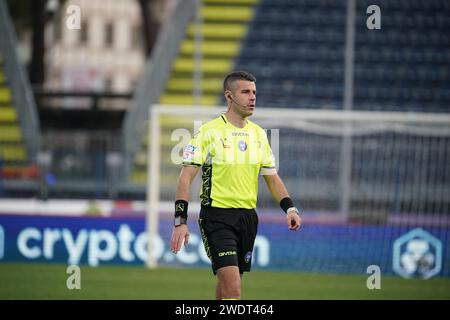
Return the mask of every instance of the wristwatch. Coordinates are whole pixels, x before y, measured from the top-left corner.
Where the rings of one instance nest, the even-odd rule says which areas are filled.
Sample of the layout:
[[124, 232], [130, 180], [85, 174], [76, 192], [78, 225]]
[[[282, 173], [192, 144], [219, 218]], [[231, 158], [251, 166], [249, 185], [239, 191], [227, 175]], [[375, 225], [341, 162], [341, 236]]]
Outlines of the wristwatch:
[[296, 215], [299, 215], [299, 210], [295, 207], [291, 207], [287, 209], [286, 214], [290, 212], [290, 211], [294, 211], [298, 214]]
[[178, 217], [175, 217], [174, 222], [174, 226], [177, 227], [183, 224], [187, 224], [187, 219], [180, 216], [176, 216]]

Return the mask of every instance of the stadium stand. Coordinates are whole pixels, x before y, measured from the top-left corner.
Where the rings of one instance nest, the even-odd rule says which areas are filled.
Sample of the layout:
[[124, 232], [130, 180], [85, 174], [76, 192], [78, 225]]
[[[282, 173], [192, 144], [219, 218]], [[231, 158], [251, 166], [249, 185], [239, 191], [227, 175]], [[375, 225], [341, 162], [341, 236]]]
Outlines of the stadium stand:
[[364, 15], [357, 15], [355, 53], [355, 108], [366, 110], [408, 111], [431, 112], [450, 112], [450, 32], [450, 2], [443, 0], [434, 0], [425, 2], [400, 0], [390, 1], [365, 1], [357, 1], [357, 12], [364, 12], [369, 5], [378, 3], [382, 11], [382, 30], [369, 30], [366, 26], [366, 20]]
[[[285, 107], [313, 109], [343, 109], [345, 36], [346, 28], [346, 2], [326, 0], [306, 0], [294, 1], [284, 0], [238, 1], [226, 2], [218, 0], [208, 0], [201, 14], [204, 20], [202, 55], [202, 88], [201, 105], [225, 104], [221, 92], [221, 79], [229, 69], [245, 69], [255, 74], [258, 80], [258, 107]], [[395, 0], [391, 1], [357, 1], [354, 79], [354, 110], [389, 111], [446, 112], [450, 110], [450, 8], [448, 1], [440, 0], [425, 2]], [[194, 25], [191, 23], [174, 66], [165, 92], [158, 101], [162, 104], [193, 105], [194, 39]], [[142, 149], [136, 153], [133, 168], [129, 176], [132, 182], [142, 184], [146, 181], [147, 152], [145, 140]], [[381, 8], [382, 30], [369, 30], [366, 25], [368, 5], [378, 4]], [[333, 167], [333, 159], [323, 159], [321, 165], [305, 160], [305, 164], [312, 163], [303, 171], [329, 178]], [[366, 176], [375, 175], [377, 168], [370, 168], [356, 157], [353, 170], [360, 170]], [[296, 162], [283, 159], [282, 174], [297, 172], [299, 168]], [[170, 136], [162, 140], [170, 147]]]
[[[39, 171], [36, 165], [36, 158], [39, 147], [39, 125], [34, 101], [28, 80], [25, 76], [23, 67], [19, 62], [15, 47], [16, 41], [14, 30], [7, 7], [2, 0], [0, 6], [0, 59], [0, 181], [14, 181], [14, 187], [10, 191], [14, 194], [20, 194], [24, 185], [29, 185], [28, 180], [36, 180], [39, 176]], [[11, 184], [2, 182], [0, 189]]]
[[[235, 0], [231, 1], [221, 0], [205, 0], [201, 13], [202, 24], [201, 69], [202, 78], [200, 104], [206, 106], [216, 105], [220, 102], [222, 87], [223, 76], [233, 68], [234, 61], [241, 50], [241, 44], [247, 33], [247, 28], [254, 15], [254, 7], [258, 0]], [[160, 96], [159, 103], [163, 104], [192, 105], [196, 102], [193, 94], [194, 90], [195, 56], [194, 48], [195, 40], [195, 20], [188, 27], [185, 38], [181, 44], [179, 55], [175, 62], [164, 93]], [[140, 150], [135, 154], [133, 167], [129, 175], [131, 182], [141, 184], [146, 183], [147, 150], [147, 143], [145, 138]], [[166, 139], [166, 146], [170, 147], [171, 141]], [[173, 128], [177, 128], [180, 123], [173, 123]]]
[[[354, 109], [368, 110], [437, 112], [448, 112], [450, 108], [450, 37], [450, 2], [443, 0], [436, 0], [428, 2], [395, 0], [391, 1], [367, 1], [357, 1], [357, 12], [355, 50]], [[292, 107], [334, 109], [341, 109], [343, 97], [344, 52], [346, 13], [346, 3], [326, 0], [279, 1], [263, 0], [255, 11], [255, 16], [236, 62], [236, 69], [244, 68], [252, 70], [258, 78], [258, 105], [270, 107]], [[382, 30], [369, 30], [366, 26], [366, 8], [373, 4], [381, 6]]]
[[26, 152], [24, 148], [17, 115], [12, 103], [11, 91], [6, 79], [3, 68], [3, 60], [0, 55], [0, 157], [5, 168], [2, 171], [9, 167], [26, 164]]
[[343, 54], [345, 38], [345, 21], [346, 7], [345, 2], [325, 1], [274, 1], [262, 0], [255, 12], [255, 17], [251, 24], [241, 52], [236, 61], [236, 69], [247, 69], [252, 71], [257, 78], [258, 86], [258, 106], [278, 107], [326, 108], [337, 109], [342, 107], [343, 75], [344, 63]]
[[[450, 5], [448, 1], [439, 0], [427, 2], [394, 0], [390, 1], [357, 1], [354, 79], [354, 109], [376, 111], [434, 112], [450, 112], [450, 106]], [[346, 25], [346, 2], [321, 0], [281, 1], [262, 0], [257, 8], [241, 52], [236, 61], [236, 69], [250, 69], [258, 78], [258, 107], [286, 107], [320, 109], [343, 109], [345, 31]], [[390, 134], [372, 137], [372, 147], [363, 145], [357, 138], [354, 142], [352, 170], [356, 186], [366, 180], [375, 184], [378, 176], [388, 175], [407, 185], [412, 184], [420, 165], [408, 146], [416, 138], [404, 137], [393, 139]], [[332, 157], [321, 155], [319, 149], [301, 149], [306, 152], [281, 159], [280, 172], [283, 176], [297, 176], [300, 170], [306, 179], [333, 179], [337, 171]], [[427, 171], [446, 173], [445, 149], [435, 147], [435, 140], [431, 140], [430, 159], [442, 159], [429, 165]], [[366, 8], [374, 3], [381, 8], [381, 30], [369, 30], [366, 26]], [[380, 146], [394, 144], [390, 160], [383, 164], [370, 160]], [[300, 143], [288, 138], [291, 134], [284, 129], [280, 148], [289, 148], [290, 143]], [[437, 186], [427, 183], [427, 188], [436, 192]], [[340, 145], [339, 139], [330, 140], [330, 144]], [[363, 194], [360, 199], [370, 203], [368, 196]], [[409, 161], [401, 164], [401, 157], [408, 157]], [[400, 203], [395, 210], [403, 210], [404, 203]], [[414, 202], [409, 196], [405, 196], [406, 203]], [[432, 201], [426, 205], [431, 208], [435, 205]], [[392, 193], [382, 197], [386, 199], [392, 197]], [[442, 209], [434, 208], [428, 210], [437, 212]], [[291, 159], [301, 159], [301, 163]]]
[[[246, 69], [257, 75], [258, 107], [280, 107], [322, 109], [343, 109], [345, 35], [346, 27], [346, 2], [329, 0], [204, 0], [202, 9], [201, 84], [200, 105], [224, 105], [221, 88], [223, 76], [232, 69]], [[404, 0], [374, 1], [357, 1], [354, 83], [354, 109], [362, 110], [448, 112], [450, 104], [450, 4], [447, 0], [433, 0], [425, 2]], [[15, 105], [13, 90], [9, 87], [3, 61], [0, 65], [0, 150], [3, 156], [3, 165], [26, 165], [28, 161], [28, 142], [24, 133], [26, 112]], [[191, 22], [187, 30], [163, 93], [156, 99], [151, 101], [144, 99], [146, 110], [149, 103], [158, 102], [162, 104], [193, 105], [194, 101], [195, 45], [195, 23]], [[334, 159], [324, 157], [318, 149], [307, 153], [293, 154], [281, 163], [281, 174], [287, 175], [301, 171], [308, 175], [325, 179], [337, 174]], [[138, 142], [132, 151], [131, 166], [126, 168], [124, 178], [130, 184], [141, 188], [146, 183], [147, 157], [147, 134], [142, 143]], [[353, 169], [365, 177], [378, 176], [376, 163], [365, 160], [364, 153], [354, 153]], [[366, 7], [374, 4], [381, 6], [382, 30], [369, 30], [366, 26]], [[186, 127], [171, 118], [170, 124], [164, 123], [165, 129]], [[283, 138], [281, 148], [288, 148], [290, 143], [298, 143], [299, 139]], [[169, 135], [162, 138], [162, 148], [174, 147]], [[411, 162], [402, 174], [406, 177], [416, 169]], [[88, 149], [93, 160], [87, 167], [94, 168], [98, 157]], [[297, 132], [286, 129], [282, 134], [294, 137]], [[100, 174], [97, 180], [106, 185], [106, 174]], [[438, 162], [435, 170], [445, 170], [445, 163]], [[374, 139], [378, 145], [384, 143], [382, 138]], [[136, 119], [132, 124], [136, 127], [142, 126]], [[395, 145], [399, 153], [403, 150], [399, 143]], [[296, 158], [302, 158], [302, 167], [298, 165]], [[143, 123], [146, 117], [137, 117]], [[62, 145], [70, 150], [71, 144]], [[123, 152], [126, 159], [128, 150]], [[332, 146], [337, 141], [329, 141]], [[62, 157], [56, 152], [54, 157]]]
[[[237, 0], [233, 1], [215, 0], [206, 0], [201, 12], [202, 26], [201, 36], [202, 40], [201, 54], [202, 60], [201, 69], [202, 77], [201, 90], [203, 94], [199, 104], [206, 105], [214, 105], [218, 103], [218, 96], [221, 90], [223, 76], [233, 67], [234, 60], [240, 50], [241, 43], [247, 32], [247, 23], [253, 19], [253, 5], [258, 1], [254, 0]], [[175, 62], [171, 76], [167, 84], [166, 92], [160, 97], [160, 103], [165, 104], [190, 105], [195, 103], [192, 93], [194, 89], [193, 76], [195, 69], [195, 35], [196, 25], [193, 21], [188, 28], [185, 40], [182, 42], [179, 56]]]
[[0, 55], [0, 178], [5, 179], [35, 179], [37, 176], [37, 171], [35, 167], [30, 167], [27, 151], [23, 140], [21, 126], [16, 110], [15, 104], [12, 98], [11, 89], [4, 71], [3, 64], [3, 60]]

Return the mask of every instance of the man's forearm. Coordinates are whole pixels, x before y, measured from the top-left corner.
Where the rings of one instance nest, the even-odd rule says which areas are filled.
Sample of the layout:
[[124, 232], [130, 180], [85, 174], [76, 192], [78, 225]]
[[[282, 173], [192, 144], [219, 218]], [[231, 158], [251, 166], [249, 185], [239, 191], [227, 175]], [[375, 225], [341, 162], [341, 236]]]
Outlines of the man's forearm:
[[284, 198], [289, 196], [288, 192], [285, 186], [280, 177], [276, 174], [277, 175], [265, 176], [264, 177], [267, 185], [270, 192], [272, 196], [278, 204], [283, 198]]
[[184, 200], [189, 201], [189, 197], [191, 181], [188, 177], [182, 176], [181, 175], [178, 181], [176, 193], [176, 199], [179, 200]]
[[196, 167], [187, 166], [182, 168], [178, 181], [177, 185], [176, 194], [176, 199], [174, 200], [183, 200], [188, 201], [189, 199], [190, 187], [199, 169]]

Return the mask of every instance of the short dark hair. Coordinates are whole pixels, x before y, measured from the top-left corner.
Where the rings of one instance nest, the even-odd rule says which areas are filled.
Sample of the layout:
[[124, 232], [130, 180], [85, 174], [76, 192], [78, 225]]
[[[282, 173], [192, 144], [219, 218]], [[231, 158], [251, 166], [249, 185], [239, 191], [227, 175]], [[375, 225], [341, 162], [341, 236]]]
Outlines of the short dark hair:
[[234, 81], [239, 80], [244, 80], [257, 83], [256, 82], [256, 80], [255, 76], [250, 73], [246, 71], [235, 71], [233, 72], [228, 74], [225, 78], [223, 83], [223, 87], [224, 93], [228, 88], [229, 90], [231, 85]]

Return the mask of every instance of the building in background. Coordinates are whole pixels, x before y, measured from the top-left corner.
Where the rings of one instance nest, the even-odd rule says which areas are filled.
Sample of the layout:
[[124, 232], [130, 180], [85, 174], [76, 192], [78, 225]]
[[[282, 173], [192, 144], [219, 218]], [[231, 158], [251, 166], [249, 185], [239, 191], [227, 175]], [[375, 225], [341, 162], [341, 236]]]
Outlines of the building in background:
[[[45, 85], [45, 90], [85, 91], [123, 93], [132, 92], [143, 68], [145, 61], [145, 47], [142, 24], [142, 14], [140, 4], [137, 0], [72, 0], [66, 2], [52, 22], [47, 25], [45, 37], [46, 47], [45, 63], [47, 75]], [[151, 10], [158, 20], [162, 21], [170, 11], [172, 1], [160, 0], [152, 2]], [[76, 6], [80, 8], [80, 29], [70, 29], [66, 24], [71, 15], [70, 6]], [[122, 102], [109, 107], [124, 109], [128, 106]], [[65, 107], [71, 105], [66, 103]]]

